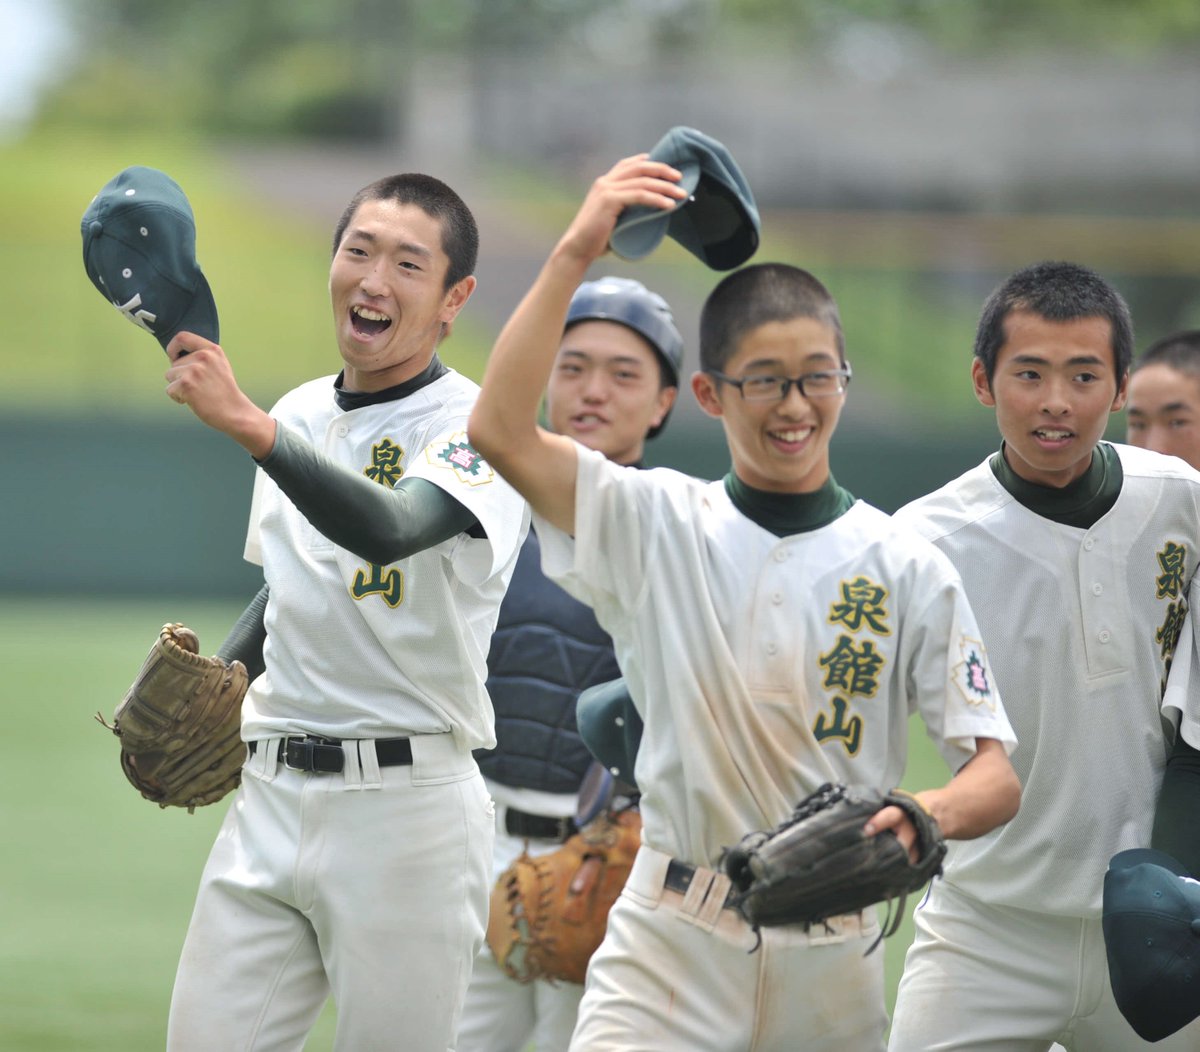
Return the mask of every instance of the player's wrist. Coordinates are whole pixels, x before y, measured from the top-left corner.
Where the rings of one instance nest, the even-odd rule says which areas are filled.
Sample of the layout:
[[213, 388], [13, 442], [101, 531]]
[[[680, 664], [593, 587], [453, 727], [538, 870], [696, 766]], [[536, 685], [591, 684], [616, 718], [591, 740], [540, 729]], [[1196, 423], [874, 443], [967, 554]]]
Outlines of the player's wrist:
[[275, 445], [277, 434], [277, 424], [274, 418], [250, 402], [232, 423], [226, 432], [236, 441], [258, 462], [269, 456]]
[[547, 267], [567, 280], [572, 282], [573, 287], [582, 282], [590, 265], [607, 250], [607, 242], [597, 248], [575, 238], [569, 230], [553, 249], [547, 262]]

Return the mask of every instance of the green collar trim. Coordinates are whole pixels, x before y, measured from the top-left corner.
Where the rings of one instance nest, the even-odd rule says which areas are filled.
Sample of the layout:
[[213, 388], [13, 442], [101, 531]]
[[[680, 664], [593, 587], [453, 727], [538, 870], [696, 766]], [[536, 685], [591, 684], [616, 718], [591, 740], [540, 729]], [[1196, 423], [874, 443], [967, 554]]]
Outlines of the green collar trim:
[[989, 465], [998, 482], [1016, 500], [1030, 511], [1060, 524], [1088, 529], [1110, 511], [1120, 494], [1123, 482], [1123, 471], [1117, 451], [1110, 443], [1102, 442], [1097, 445], [1087, 471], [1078, 479], [1062, 488], [1039, 485], [1021, 478], [1014, 472], [1004, 456], [1004, 447], [990, 458]]
[[749, 487], [731, 471], [724, 478], [725, 491], [738, 511], [755, 523], [778, 537], [813, 531], [827, 525], [843, 515], [855, 502], [854, 496], [838, 485], [831, 475], [817, 491], [797, 494], [769, 492]]

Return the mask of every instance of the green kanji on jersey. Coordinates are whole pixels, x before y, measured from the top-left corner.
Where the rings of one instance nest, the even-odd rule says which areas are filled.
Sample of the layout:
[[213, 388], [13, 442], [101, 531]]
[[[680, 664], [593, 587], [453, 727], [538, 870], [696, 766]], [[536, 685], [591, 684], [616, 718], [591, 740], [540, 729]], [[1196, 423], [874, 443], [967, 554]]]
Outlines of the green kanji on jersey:
[[[818, 656], [817, 663], [824, 671], [823, 685], [851, 696], [873, 698], [879, 688], [879, 677], [886, 660], [871, 639], [857, 645], [851, 636], [840, 633], [832, 648]], [[831, 604], [828, 623], [842, 625], [853, 634], [864, 629], [884, 638], [891, 634], [885, 602], [888, 596], [886, 589], [864, 576], [839, 583], [840, 597]], [[832, 741], [840, 743], [851, 757], [858, 752], [862, 742], [864, 722], [860, 715], [851, 715], [849, 698], [836, 695], [830, 699], [831, 710], [819, 712], [813, 725], [813, 735], [819, 743]]]
[[[372, 595], [379, 595], [389, 607], [396, 608], [404, 599], [404, 574], [398, 569], [385, 570], [381, 565], [369, 564], [367, 569], [356, 570], [350, 592], [354, 599], [360, 600]], [[372, 446], [372, 463], [363, 469], [363, 473], [371, 480], [390, 489], [394, 488], [404, 474], [401, 462], [405, 451], [388, 437]]]
[[863, 721], [862, 717], [857, 715], [848, 717], [848, 700], [836, 695], [832, 700], [832, 716], [828, 718], [825, 712], [819, 713], [813, 727], [814, 738], [821, 743], [829, 740], [836, 741], [843, 745], [849, 755], [854, 756], [858, 751], [861, 744]]
[[870, 631], [882, 636], [890, 635], [890, 629], [886, 622], [888, 614], [883, 604], [887, 597], [887, 590], [865, 577], [860, 576], [849, 582], [842, 582], [840, 586], [842, 599], [832, 604], [828, 622], [842, 624], [852, 632], [858, 632], [865, 624]]
[[369, 479], [393, 489], [404, 473], [400, 463], [405, 451], [387, 437], [372, 447], [372, 462], [363, 472]]
[[877, 690], [879, 673], [886, 659], [875, 649], [875, 644], [869, 640], [864, 641], [860, 646], [856, 646], [852, 637], [841, 633], [832, 649], [819, 657], [818, 663], [826, 669], [824, 687], [842, 690], [850, 694], [873, 698]]
[[1162, 687], [1165, 692], [1166, 677], [1171, 665], [1188, 608], [1185, 595], [1186, 581], [1187, 546], [1168, 540], [1156, 556], [1161, 573], [1155, 579], [1157, 599], [1171, 599], [1167, 606], [1163, 621], [1155, 633], [1155, 640], [1160, 646], [1160, 652], [1164, 662], [1164, 676]]

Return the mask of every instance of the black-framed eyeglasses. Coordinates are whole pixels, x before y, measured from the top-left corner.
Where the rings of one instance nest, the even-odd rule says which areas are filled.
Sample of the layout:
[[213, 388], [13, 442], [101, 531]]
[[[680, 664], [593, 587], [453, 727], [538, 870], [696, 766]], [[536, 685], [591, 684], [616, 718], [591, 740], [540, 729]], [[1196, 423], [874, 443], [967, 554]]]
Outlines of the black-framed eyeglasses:
[[715, 370], [706, 370], [706, 373], [737, 388], [743, 399], [750, 401], [779, 401], [785, 399], [793, 384], [799, 389], [802, 396], [809, 399], [833, 396], [844, 392], [852, 376], [852, 371], [848, 362], [843, 368], [817, 371], [794, 377], [771, 375], [752, 375], [738, 379]]

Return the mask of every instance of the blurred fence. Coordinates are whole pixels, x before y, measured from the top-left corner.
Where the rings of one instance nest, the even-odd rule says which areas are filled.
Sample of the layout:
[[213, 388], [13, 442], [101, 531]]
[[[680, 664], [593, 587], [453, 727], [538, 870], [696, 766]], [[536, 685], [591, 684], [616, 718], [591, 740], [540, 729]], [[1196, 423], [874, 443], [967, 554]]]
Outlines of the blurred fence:
[[[23, 594], [137, 596], [193, 594], [250, 598], [262, 582], [259, 570], [241, 559], [253, 474], [253, 461], [228, 440], [199, 426], [181, 427], [177, 421], [129, 421], [114, 416], [7, 416], [0, 420], [0, 490], [4, 495], [3, 537], [7, 556], [0, 568], [0, 592]], [[852, 492], [889, 511], [980, 460], [995, 443], [990, 432], [948, 436], [884, 433], [846, 419], [834, 441], [835, 474]], [[719, 424], [680, 420], [651, 445], [648, 460], [653, 464], [665, 464], [704, 477], [720, 477], [729, 467]]]

